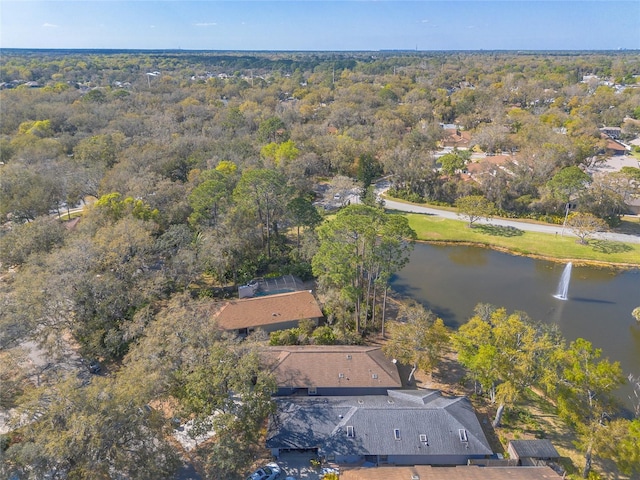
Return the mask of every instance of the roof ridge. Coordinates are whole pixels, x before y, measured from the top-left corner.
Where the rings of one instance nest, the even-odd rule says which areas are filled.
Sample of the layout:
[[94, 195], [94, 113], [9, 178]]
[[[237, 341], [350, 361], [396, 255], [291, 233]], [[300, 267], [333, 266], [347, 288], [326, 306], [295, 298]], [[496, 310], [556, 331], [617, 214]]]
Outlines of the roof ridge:
[[343, 415], [339, 422], [338, 422], [334, 428], [331, 433], [331, 436], [335, 435], [342, 430], [342, 427], [346, 426], [347, 421], [351, 420], [351, 419], [355, 413], [360, 407], [356, 406], [351, 406], [348, 411], [346, 415]]
[[[397, 366], [393, 361], [389, 362], [381, 361], [384, 360], [388, 360], [386, 356], [382, 351], [383, 350], [379, 347], [371, 349], [365, 352], [368, 357], [387, 374], [387, 375], [401, 386], [402, 384]], [[382, 354], [383, 359], [375, 358]]]

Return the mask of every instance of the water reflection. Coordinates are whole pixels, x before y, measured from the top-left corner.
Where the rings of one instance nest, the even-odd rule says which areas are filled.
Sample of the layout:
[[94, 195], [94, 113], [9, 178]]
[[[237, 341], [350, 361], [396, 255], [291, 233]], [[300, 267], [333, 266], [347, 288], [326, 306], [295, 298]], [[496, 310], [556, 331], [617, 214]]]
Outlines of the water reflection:
[[449, 259], [456, 264], [464, 266], [477, 266], [486, 265], [487, 261], [487, 250], [482, 248], [472, 247], [460, 247], [449, 251]]

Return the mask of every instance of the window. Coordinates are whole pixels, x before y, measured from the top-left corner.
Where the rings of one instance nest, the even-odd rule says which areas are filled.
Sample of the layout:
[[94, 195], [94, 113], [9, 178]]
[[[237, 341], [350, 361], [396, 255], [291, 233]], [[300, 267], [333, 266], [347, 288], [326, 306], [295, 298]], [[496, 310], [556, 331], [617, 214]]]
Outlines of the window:
[[346, 427], [347, 435], [347, 437], [351, 437], [351, 438], [355, 437], [354, 427], [350, 425]]
[[400, 434], [400, 430], [398, 429], [394, 429], [394, 436], [395, 440], [399, 440], [401, 439]]

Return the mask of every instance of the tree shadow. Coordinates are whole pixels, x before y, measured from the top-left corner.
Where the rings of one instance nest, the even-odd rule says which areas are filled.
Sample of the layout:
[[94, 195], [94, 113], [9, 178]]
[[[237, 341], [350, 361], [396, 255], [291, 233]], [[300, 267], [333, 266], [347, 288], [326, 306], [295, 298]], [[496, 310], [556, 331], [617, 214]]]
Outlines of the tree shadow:
[[590, 240], [589, 245], [596, 251], [607, 254], [617, 253], [621, 253], [630, 251], [633, 249], [628, 245], [620, 242], [605, 240], [598, 239], [596, 240]]
[[524, 233], [524, 231], [512, 226], [503, 226], [488, 224], [482, 224], [477, 226], [476, 224], [475, 229], [480, 231], [483, 233], [494, 236], [511, 237], [522, 236]]

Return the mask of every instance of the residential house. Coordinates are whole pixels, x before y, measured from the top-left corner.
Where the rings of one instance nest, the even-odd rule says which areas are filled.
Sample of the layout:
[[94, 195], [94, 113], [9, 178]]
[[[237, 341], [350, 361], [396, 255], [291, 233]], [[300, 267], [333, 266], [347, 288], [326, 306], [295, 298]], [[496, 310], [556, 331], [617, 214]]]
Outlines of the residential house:
[[276, 412], [269, 423], [266, 445], [277, 458], [284, 451], [311, 451], [331, 462], [339, 464], [356, 464], [365, 462], [371, 465], [465, 465], [471, 459], [491, 458], [493, 453], [469, 399], [465, 397], [443, 397], [438, 390], [389, 390], [387, 395], [333, 397], [308, 397], [300, 396], [276, 398]]
[[307, 319], [311, 320], [317, 325], [323, 314], [313, 294], [306, 290], [245, 299], [233, 300], [225, 303], [215, 315], [218, 327], [224, 330], [236, 332], [240, 335], [246, 335], [258, 329], [262, 329], [268, 333], [274, 331], [297, 327], [300, 320]]
[[408, 467], [393, 467], [389, 466], [374, 468], [350, 468], [342, 469], [340, 473], [340, 480], [515, 480], [550, 480], [563, 478], [549, 467], [490, 467], [468, 466], [446, 467], [435, 467], [420, 465]]
[[623, 145], [616, 141], [610, 138], [606, 137], [606, 141], [605, 152], [608, 155], [625, 155], [627, 152], [627, 148]]
[[470, 176], [479, 181], [480, 177], [484, 175], [489, 174], [497, 169], [500, 169], [509, 172], [508, 167], [509, 163], [517, 163], [516, 158], [512, 155], [506, 154], [508, 155], [489, 155], [474, 162], [468, 163], [465, 169]]
[[402, 387], [397, 365], [383, 354], [379, 347], [369, 346], [351, 346], [347, 345], [321, 346], [298, 346], [268, 347], [262, 353], [264, 363], [275, 375], [279, 395], [331, 395], [335, 396], [350, 395], [385, 395], [388, 389], [398, 389]]
[[606, 127], [606, 126], [599, 129], [601, 133], [612, 139], [616, 140], [620, 138], [622, 129], [619, 127]]
[[445, 124], [442, 127], [444, 131], [444, 135], [440, 143], [442, 147], [454, 147], [460, 149], [466, 149], [470, 146], [471, 140], [471, 136], [470, 132], [461, 129], [455, 125]]

